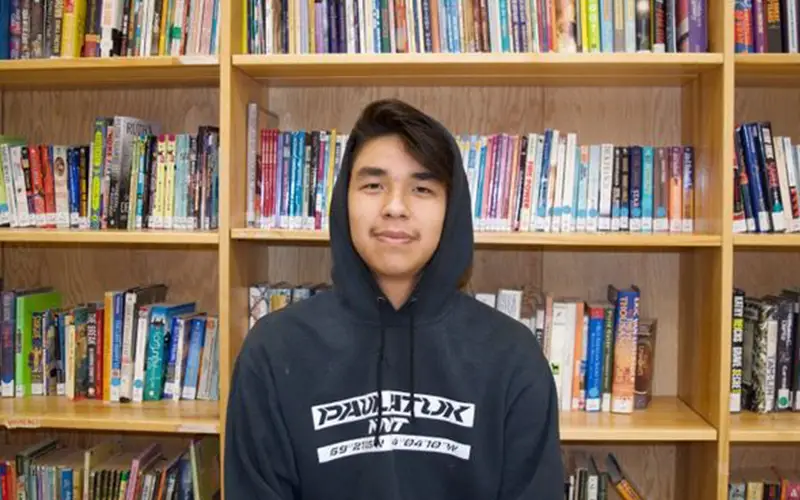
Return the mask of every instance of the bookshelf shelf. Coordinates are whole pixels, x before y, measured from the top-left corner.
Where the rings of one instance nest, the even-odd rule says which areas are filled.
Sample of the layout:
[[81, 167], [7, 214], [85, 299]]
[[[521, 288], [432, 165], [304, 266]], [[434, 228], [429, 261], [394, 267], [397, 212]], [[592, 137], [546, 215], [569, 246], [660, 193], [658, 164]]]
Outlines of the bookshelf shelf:
[[31, 243], [75, 243], [98, 244], [152, 245], [217, 245], [219, 241], [218, 232], [202, 231], [135, 230], [137, 231], [119, 230], [37, 229], [20, 229], [0, 228], [0, 242]]
[[785, 412], [765, 414], [758, 414], [750, 412], [744, 412], [730, 416], [730, 442], [775, 443], [800, 442], [800, 415], [795, 412]]
[[180, 57], [155, 56], [151, 57], [50, 59], [5, 60], [0, 61], [0, 88], [7, 90], [28, 90], [92, 88], [120, 88], [213, 86], [219, 83], [219, 65], [218, 58], [214, 56], [186, 56]]
[[63, 397], [37, 397], [5, 399], [0, 400], [0, 424], [10, 429], [21, 428], [33, 429], [38, 428], [48, 428], [103, 431], [124, 431], [199, 434], [219, 434], [219, 406], [217, 401], [158, 401], [138, 403], [117, 403], [111, 404], [93, 400], [71, 401]]
[[768, 53], [754, 54], [736, 54], [734, 58], [735, 70], [735, 81], [738, 86], [747, 87], [753, 86], [762, 87], [794, 87], [800, 84], [800, 54], [780, 53]]
[[654, 397], [649, 407], [645, 410], [637, 410], [632, 414], [590, 413], [577, 411], [562, 412], [560, 417], [561, 435], [563, 441], [617, 441], [622, 442], [633, 441], [668, 442], [691, 441], [712, 441], [716, 439], [716, 430], [677, 397]]
[[708, 53], [680, 53], [672, 54], [630, 53], [567, 54], [551, 53], [525, 54], [485, 53], [437, 54], [371, 54], [233, 55], [233, 66], [255, 79], [263, 80], [271, 86], [402, 85], [410, 84], [427, 85], [510, 85], [659, 86], [682, 85], [722, 65], [722, 54]]
[[[657, 247], [717, 247], [721, 245], [720, 236], [689, 234], [682, 235], [612, 234], [576, 234], [534, 233], [507, 233], [477, 232], [475, 236], [475, 245], [484, 248], [501, 247], [590, 247], [642, 248]], [[328, 244], [328, 232], [314, 231], [268, 230], [249, 228], [231, 229], [231, 237], [235, 240], [258, 240], [286, 244]]]
[[796, 248], [800, 247], [800, 234], [735, 234], [733, 237], [733, 243], [736, 248], [762, 248], [777, 247]]

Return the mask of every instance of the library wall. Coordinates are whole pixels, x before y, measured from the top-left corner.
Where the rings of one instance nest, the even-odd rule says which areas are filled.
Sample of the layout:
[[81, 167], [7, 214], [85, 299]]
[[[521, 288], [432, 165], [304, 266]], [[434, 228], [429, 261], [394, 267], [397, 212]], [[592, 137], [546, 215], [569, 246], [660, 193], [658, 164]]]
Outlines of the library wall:
[[149, 248], [145, 246], [105, 246], [93, 248], [82, 245], [64, 245], [5, 244], [2, 271], [6, 288], [48, 285], [63, 293], [65, 306], [90, 301], [102, 301], [104, 292], [128, 288], [139, 284], [164, 283], [168, 286], [168, 301], [197, 301], [199, 310], [216, 314], [218, 307], [218, 260], [216, 248], [194, 248], [179, 246], [172, 248]]
[[91, 140], [92, 126], [96, 117], [119, 115], [125, 115], [158, 122], [163, 133], [197, 132], [198, 125], [219, 125], [219, 91], [215, 88], [183, 88], [175, 89], [90, 90], [72, 91], [8, 91], [3, 94], [3, 133], [21, 135], [33, 142], [48, 143], [87, 143]]

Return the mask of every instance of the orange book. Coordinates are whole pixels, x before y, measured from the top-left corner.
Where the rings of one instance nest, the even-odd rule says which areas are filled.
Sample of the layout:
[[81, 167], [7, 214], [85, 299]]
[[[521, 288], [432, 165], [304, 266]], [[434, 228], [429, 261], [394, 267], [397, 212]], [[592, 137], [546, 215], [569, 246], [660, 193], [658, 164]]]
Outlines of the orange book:
[[572, 401], [571, 410], [583, 410], [585, 405], [585, 355], [586, 349], [584, 332], [588, 326], [588, 319], [585, 315], [585, 303], [578, 301], [576, 305], [575, 337], [573, 358]]

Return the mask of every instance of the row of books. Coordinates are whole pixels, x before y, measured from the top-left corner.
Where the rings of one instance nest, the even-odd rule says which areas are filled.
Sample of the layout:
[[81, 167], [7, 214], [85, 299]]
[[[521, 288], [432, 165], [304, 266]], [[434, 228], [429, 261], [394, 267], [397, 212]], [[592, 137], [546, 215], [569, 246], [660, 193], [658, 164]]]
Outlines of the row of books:
[[564, 460], [567, 473], [565, 480], [565, 500], [606, 500], [617, 496], [610, 492], [616, 492], [621, 498], [628, 500], [645, 500], [641, 489], [634, 483], [621, 466], [615, 453], [608, 453], [605, 458], [605, 469], [600, 468], [592, 453], [587, 455], [582, 454]]
[[775, 0], [735, 0], [734, 6], [735, 46], [735, 53], [797, 53], [799, 48], [798, 41], [798, 5], [795, 1]]
[[[475, 298], [501, 311], [526, 325], [536, 337], [551, 365], [562, 411], [576, 411], [630, 413], [635, 410], [647, 408], [651, 400], [651, 392], [657, 323], [654, 319], [640, 318], [639, 289], [634, 286], [620, 290], [609, 284], [606, 301], [586, 301], [556, 297], [550, 294], [533, 294], [529, 290], [515, 289], [502, 289], [494, 293], [480, 292], [474, 294]], [[252, 284], [249, 288], [249, 323], [251, 328], [261, 317], [294, 303], [330, 289], [328, 284], [293, 284], [286, 282]]]
[[219, 28], [220, 0], [185, 0], [178, 2], [167, 0], [4, 0], [0, 5], [0, 59], [19, 59], [170, 55], [175, 56], [217, 54], [219, 45]]
[[99, 118], [95, 121], [91, 144], [57, 145], [32, 143], [22, 137], [0, 136], [0, 167], [2, 174], [0, 185], [0, 225], [20, 227], [99, 229], [130, 229], [212, 230], [218, 227], [219, 199], [219, 131], [218, 127], [200, 126], [197, 133], [161, 134], [156, 124], [129, 117], [116, 116], [112, 118]]
[[657, 323], [655, 319], [640, 317], [640, 290], [635, 286], [621, 289], [608, 285], [606, 300], [585, 300], [555, 296], [549, 293], [531, 295], [523, 289], [500, 289], [495, 293], [475, 292], [476, 299], [520, 321], [531, 329], [550, 364], [553, 373], [561, 411], [630, 413], [649, 407], [655, 356], [655, 347]]
[[128, 500], [189, 499], [210, 500], [218, 496], [221, 482], [220, 449], [218, 436], [188, 439], [168, 445], [155, 442], [143, 445], [128, 444], [116, 438], [103, 440], [87, 448], [72, 445], [54, 438], [47, 438], [29, 445], [21, 444], [0, 445], [0, 491], [3, 499], [86, 499], [91, 500], [124, 498]]
[[792, 144], [791, 138], [773, 135], [771, 121], [742, 123], [736, 126], [735, 136], [733, 233], [747, 233], [795, 232], [800, 231], [800, 200], [798, 193], [800, 178], [800, 146]]
[[758, 296], [747, 295], [743, 289], [733, 288], [731, 375], [731, 385], [729, 409], [732, 413], [750, 411], [762, 414], [776, 412], [800, 411], [800, 288], [787, 288], [777, 293]]
[[776, 500], [800, 498], [800, 472], [784, 467], [744, 467], [731, 470], [728, 486], [728, 500]]
[[2, 397], [64, 396], [71, 400], [90, 399], [112, 402], [136, 402], [166, 399], [177, 400], [219, 400], [219, 330], [217, 317], [198, 310], [194, 302], [177, 303], [167, 300], [167, 285], [153, 284], [106, 292], [102, 300], [66, 306], [60, 292], [50, 287], [1, 291], [2, 307], [0, 311], [0, 344], [2, 352], [0, 367]]
[[325, 0], [312, 3], [294, 0], [275, 2], [268, 0], [254, 0], [247, 3], [246, 27], [243, 31], [243, 51], [253, 54], [362, 53], [464, 53], [487, 52], [521, 53], [532, 52], [708, 52], [707, 8], [705, 0], [656, 0], [649, 2], [630, 0], [390, 0]]
[[[607, 144], [578, 145], [577, 134], [548, 129], [543, 133], [524, 134], [460, 135], [456, 137], [470, 186], [474, 229], [478, 231], [598, 232], [603, 231], [642, 233], [692, 233], [694, 229], [694, 148], [690, 146], [626, 146]], [[332, 187], [339, 172], [341, 157], [347, 137], [332, 130], [300, 130], [260, 129], [258, 141], [248, 144], [247, 226], [265, 229], [327, 230]]]

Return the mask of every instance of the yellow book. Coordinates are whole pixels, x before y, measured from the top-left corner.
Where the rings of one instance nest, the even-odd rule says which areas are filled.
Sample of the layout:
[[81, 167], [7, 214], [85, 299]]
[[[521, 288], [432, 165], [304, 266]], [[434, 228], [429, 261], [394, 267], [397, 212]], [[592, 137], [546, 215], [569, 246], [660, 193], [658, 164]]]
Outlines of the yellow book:
[[580, 32], [581, 40], [581, 46], [584, 52], [589, 52], [589, 33], [588, 10], [588, 0], [580, 0], [580, 4], [581, 34]]
[[61, 57], [70, 58], [76, 58], [81, 57], [81, 51], [83, 43], [86, 11], [86, 0], [64, 0], [62, 22]]
[[[103, 337], [103, 401], [112, 401], [111, 394], [111, 375], [113, 342], [113, 302], [114, 291], [107, 291], [104, 295], [104, 314]], [[119, 399], [119, 389], [116, 390], [117, 396], [117, 402]]]
[[163, 229], [164, 203], [164, 190], [166, 162], [166, 136], [161, 134], [158, 138], [156, 170], [156, 185], [154, 193], [153, 209], [150, 218], [150, 228], [159, 229]]
[[170, 17], [169, 14], [171, 11], [171, 0], [162, 0], [162, 6], [159, 32], [158, 49], [158, 55], [166, 55], [166, 32], [169, 25], [167, 22], [167, 18]]
[[249, 29], [248, 25], [249, 21], [248, 16], [248, 0], [242, 0], [241, 10], [242, 14], [241, 22], [242, 22], [241, 51], [242, 54], [249, 54], [248, 45], [248, 37]]
[[174, 218], [174, 200], [175, 174], [176, 164], [175, 160], [176, 148], [176, 136], [171, 134], [167, 136], [166, 151], [166, 164], [164, 170], [164, 204], [163, 221], [165, 229], [172, 229], [174, 226], [173, 216]]
[[315, 34], [315, 0], [308, 0], [308, 26], [307, 30], [309, 33], [309, 53], [316, 53]]

